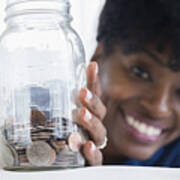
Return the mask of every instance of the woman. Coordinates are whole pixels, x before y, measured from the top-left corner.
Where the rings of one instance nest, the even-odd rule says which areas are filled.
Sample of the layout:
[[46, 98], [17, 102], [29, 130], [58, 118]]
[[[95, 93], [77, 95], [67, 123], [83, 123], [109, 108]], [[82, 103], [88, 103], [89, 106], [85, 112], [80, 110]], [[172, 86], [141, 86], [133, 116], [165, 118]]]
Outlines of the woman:
[[[88, 83], [87, 88], [80, 91], [79, 100], [84, 107], [80, 109], [77, 120], [78, 123], [88, 131], [92, 139], [84, 145], [83, 151], [89, 165], [112, 164], [145, 165], [154, 166], [167, 166], [176, 167], [180, 166], [180, 71], [180, 56], [179, 52], [180, 34], [180, 16], [178, 13], [178, 7], [180, 7], [180, 2], [167, 0], [154, 0], [150, 1], [142, 0], [107, 0], [100, 19], [98, 34], [98, 46], [90, 64], [87, 70]], [[101, 152], [99, 147], [103, 144], [106, 136], [108, 137], [108, 143], [105, 149]]]

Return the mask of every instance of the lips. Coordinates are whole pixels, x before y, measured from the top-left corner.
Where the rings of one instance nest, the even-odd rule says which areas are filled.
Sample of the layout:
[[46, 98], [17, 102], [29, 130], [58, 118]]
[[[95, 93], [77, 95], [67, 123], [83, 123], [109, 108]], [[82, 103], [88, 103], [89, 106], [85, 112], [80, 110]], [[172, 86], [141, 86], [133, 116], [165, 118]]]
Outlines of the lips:
[[147, 136], [159, 136], [161, 134], [162, 130], [158, 128], [147, 124], [143, 122], [137, 120], [131, 116], [127, 116], [127, 118], [126, 119], [128, 124], [134, 128], [139, 132]]
[[128, 132], [130, 132], [131, 136], [132, 136], [137, 140], [140, 142], [147, 143], [154, 143], [158, 141], [163, 133], [164, 128], [163, 128], [159, 125], [155, 124], [152, 120], [152, 122], [148, 120], [147, 121], [146, 123], [145, 119], [137, 119], [137, 115], [136, 117], [131, 115], [127, 115], [125, 118]]

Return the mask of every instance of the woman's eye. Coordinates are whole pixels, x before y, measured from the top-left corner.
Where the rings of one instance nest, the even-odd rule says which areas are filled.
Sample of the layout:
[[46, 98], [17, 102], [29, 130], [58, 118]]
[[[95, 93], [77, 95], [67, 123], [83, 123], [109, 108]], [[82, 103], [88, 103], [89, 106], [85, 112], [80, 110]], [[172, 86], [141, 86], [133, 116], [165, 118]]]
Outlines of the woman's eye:
[[134, 66], [133, 68], [132, 66], [132, 71], [134, 75], [144, 79], [149, 79], [150, 77], [149, 73], [144, 70], [142, 70], [144, 69], [138, 66]]

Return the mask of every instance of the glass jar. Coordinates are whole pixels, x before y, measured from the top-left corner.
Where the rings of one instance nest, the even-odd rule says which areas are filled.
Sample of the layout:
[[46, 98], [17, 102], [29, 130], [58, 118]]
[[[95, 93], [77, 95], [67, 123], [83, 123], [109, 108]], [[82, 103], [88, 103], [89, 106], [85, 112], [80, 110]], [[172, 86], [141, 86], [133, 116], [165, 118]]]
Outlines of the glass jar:
[[77, 107], [75, 101], [74, 94], [82, 87], [86, 86], [85, 59], [84, 50], [80, 38], [70, 25], [72, 19], [69, 12], [70, 7], [69, 0], [9, 0], [6, 9], [7, 16], [5, 20], [7, 25], [7, 28], [0, 38], [0, 55], [1, 59], [0, 74], [0, 105], [1, 111], [0, 115], [1, 133], [1, 155], [3, 160], [4, 168], [12, 170], [23, 169], [41, 169], [75, 167], [83, 166], [85, 161], [80, 152], [80, 147], [82, 144], [82, 138], [79, 133], [79, 127], [73, 122], [73, 112]]

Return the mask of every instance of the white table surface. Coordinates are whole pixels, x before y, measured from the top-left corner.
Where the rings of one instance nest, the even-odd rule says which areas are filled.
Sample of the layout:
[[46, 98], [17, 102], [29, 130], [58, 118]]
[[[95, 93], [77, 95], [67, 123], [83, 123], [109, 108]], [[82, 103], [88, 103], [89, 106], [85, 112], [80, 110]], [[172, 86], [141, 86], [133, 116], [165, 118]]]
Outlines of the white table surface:
[[155, 180], [180, 180], [180, 169], [168, 168], [138, 167], [116, 166], [109, 166], [103, 167], [105, 166], [101, 167], [92, 167], [75, 169], [67, 170], [47, 171], [35, 172], [12, 172], [8, 171], [0, 170], [0, 180], [97, 180], [95, 179], [102, 180]]

